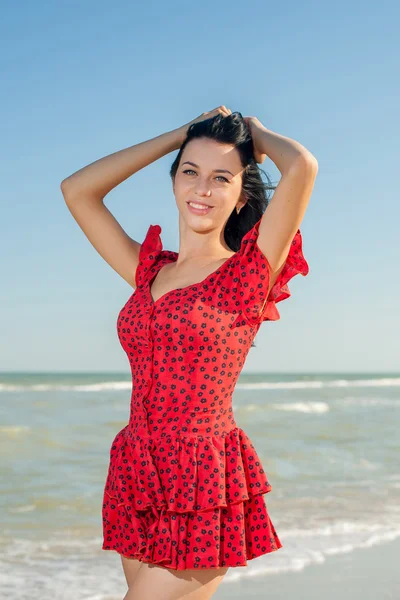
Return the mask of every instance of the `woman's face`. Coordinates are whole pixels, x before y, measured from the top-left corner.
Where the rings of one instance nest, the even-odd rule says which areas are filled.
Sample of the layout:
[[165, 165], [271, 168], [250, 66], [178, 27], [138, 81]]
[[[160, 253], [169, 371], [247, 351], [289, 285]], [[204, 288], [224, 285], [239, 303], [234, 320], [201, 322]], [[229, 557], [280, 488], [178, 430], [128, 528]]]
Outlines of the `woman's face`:
[[[194, 230], [203, 231], [216, 227], [222, 227], [236, 206], [242, 207], [245, 201], [239, 200], [241, 195], [243, 168], [240, 161], [239, 153], [233, 145], [221, 144], [209, 139], [203, 138], [190, 141], [183, 151], [173, 187], [177, 205], [181, 218]], [[212, 208], [204, 210], [191, 206], [188, 202], [206, 205]]]

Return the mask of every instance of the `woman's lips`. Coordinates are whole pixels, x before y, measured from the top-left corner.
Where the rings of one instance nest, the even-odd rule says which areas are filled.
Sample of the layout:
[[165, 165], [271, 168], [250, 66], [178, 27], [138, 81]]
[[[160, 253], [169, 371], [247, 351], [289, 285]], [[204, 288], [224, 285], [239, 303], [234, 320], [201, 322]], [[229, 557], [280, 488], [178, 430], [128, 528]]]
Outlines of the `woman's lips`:
[[207, 214], [211, 211], [213, 207], [211, 206], [203, 205], [201, 208], [201, 203], [194, 203], [198, 206], [194, 206], [189, 203], [191, 202], [187, 202], [187, 205], [190, 211], [195, 214], [199, 214], [202, 215]]

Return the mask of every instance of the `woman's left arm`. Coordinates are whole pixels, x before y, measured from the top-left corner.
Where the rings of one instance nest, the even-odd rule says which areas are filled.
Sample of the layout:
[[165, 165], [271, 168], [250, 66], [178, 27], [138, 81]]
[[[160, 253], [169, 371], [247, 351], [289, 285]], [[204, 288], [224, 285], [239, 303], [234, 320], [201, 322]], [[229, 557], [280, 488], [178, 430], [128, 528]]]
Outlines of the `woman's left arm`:
[[255, 160], [262, 163], [267, 155], [274, 162], [282, 175], [266, 210], [260, 222], [257, 244], [268, 260], [272, 271], [269, 288], [273, 286], [286, 261], [292, 241], [302, 221], [312, 193], [318, 169], [318, 161], [306, 148], [296, 141], [271, 131], [264, 127], [256, 117], [246, 117], [245, 121], [250, 130], [253, 141]]

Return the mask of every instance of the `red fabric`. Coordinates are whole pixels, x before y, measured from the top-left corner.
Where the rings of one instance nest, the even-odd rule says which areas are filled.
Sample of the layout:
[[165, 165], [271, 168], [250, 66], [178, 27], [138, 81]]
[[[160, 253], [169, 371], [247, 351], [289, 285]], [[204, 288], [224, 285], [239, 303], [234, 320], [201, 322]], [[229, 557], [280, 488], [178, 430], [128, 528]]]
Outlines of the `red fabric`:
[[275, 303], [291, 296], [286, 282], [297, 273], [308, 274], [308, 266], [302, 254], [300, 230], [296, 234], [283, 270], [267, 298], [270, 265], [256, 243], [260, 221], [244, 236], [239, 251], [201, 282], [169, 291], [154, 302], [150, 292], [155, 276], [164, 265], [177, 259], [178, 253], [163, 250], [160, 225], [150, 225], [140, 250], [139, 263], [135, 278], [137, 288], [119, 312], [117, 323], [118, 337], [130, 363], [132, 374], [132, 390], [129, 422], [115, 437], [111, 445], [109, 466], [103, 500], [103, 549], [116, 551], [123, 555], [173, 569], [206, 568], [246, 566], [248, 560], [283, 547], [267, 511], [264, 495], [272, 489], [255, 448], [246, 434], [236, 423], [232, 408], [232, 395], [249, 350], [262, 321], [280, 319]]
[[309, 273], [309, 267], [304, 257], [302, 249], [302, 236], [299, 228], [292, 241], [284, 266], [267, 297], [267, 292], [269, 285], [269, 276], [271, 269], [268, 260], [259, 247], [257, 241], [261, 218], [243, 238], [236, 265], [240, 281], [240, 288], [239, 292], [242, 296], [241, 303], [246, 317], [250, 324], [256, 326], [267, 320], [280, 320], [280, 314], [275, 304], [291, 296], [287, 283], [297, 274], [305, 276]]

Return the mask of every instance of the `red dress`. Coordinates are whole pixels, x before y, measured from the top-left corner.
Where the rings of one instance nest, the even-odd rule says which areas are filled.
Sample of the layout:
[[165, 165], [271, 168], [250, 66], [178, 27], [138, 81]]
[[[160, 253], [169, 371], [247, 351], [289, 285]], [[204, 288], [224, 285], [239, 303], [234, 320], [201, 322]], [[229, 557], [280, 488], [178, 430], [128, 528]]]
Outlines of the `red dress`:
[[308, 265], [302, 254], [302, 240], [300, 230], [296, 233], [283, 269], [267, 298], [269, 263], [257, 244], [260, 219], [242, 239], [241, 248], [201, 282], [169, 291], [154, 302], [150, 290], [155, 276], [164, 265], [177, 260], [179, 253], [163, 250], [160, 225], [150, 225], [141, 247], [136, 277], [136, 289], [118, 314], [117, 329], [120, 342], [128, 357], [132, 374], [132, 388], [129, 423], [116, 435], [112, 443], [102, 509], [104, 542], [102, 549], [116, 551], [124, 556], [178, 570], [246, 566], [248, 560], [279, 549], [282, 545], [267, 512], [264, 495], [272, 489], [255, 448], [246, 433], [236, 424], [232, 408], [232, 394], [253, 340], [262, 322], [281, 318], [275, 304], [291, 296], [286, 283], [296, 274], [308, 275]]

